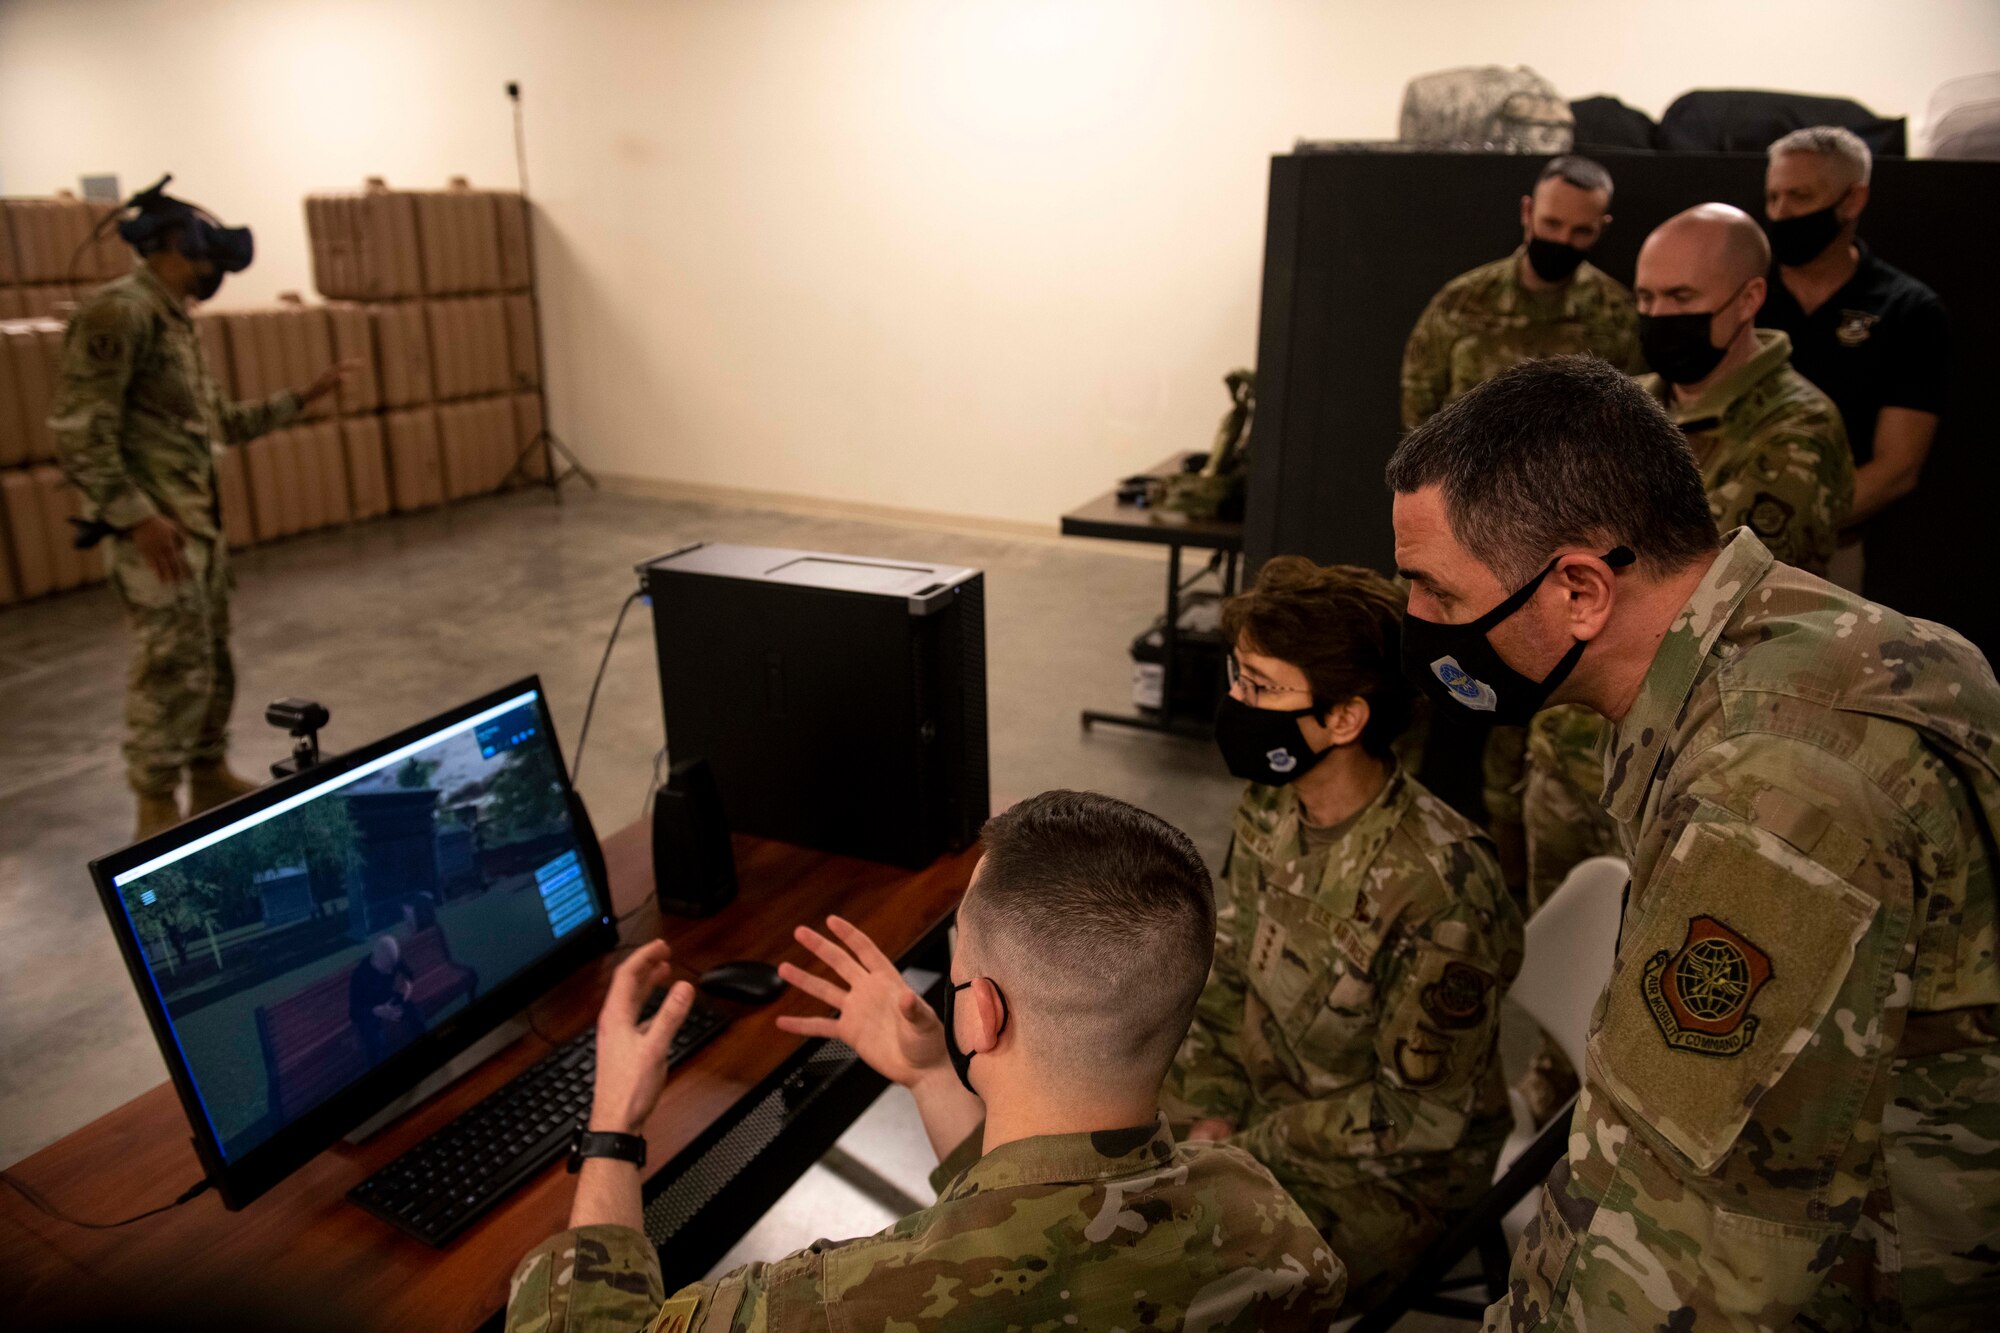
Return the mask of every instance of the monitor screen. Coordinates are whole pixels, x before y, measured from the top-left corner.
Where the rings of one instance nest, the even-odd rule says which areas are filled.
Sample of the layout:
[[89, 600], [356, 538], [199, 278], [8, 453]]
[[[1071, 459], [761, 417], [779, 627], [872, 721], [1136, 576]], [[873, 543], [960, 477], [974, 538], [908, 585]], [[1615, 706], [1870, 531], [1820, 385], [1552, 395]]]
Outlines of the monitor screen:
[[217, 828], [191, 824], [135, 850], [144, 860], [98, 863], [99, 881], [168, 1059], [197, 1128], [224, 1165], [240, 1161], [404, 1052], [408, 1068], [429, 1037], [462, 1017], [610, 916], [593, 838], [580, 828], [539, 689], [530, 684], [316, 769], [232, 805]]

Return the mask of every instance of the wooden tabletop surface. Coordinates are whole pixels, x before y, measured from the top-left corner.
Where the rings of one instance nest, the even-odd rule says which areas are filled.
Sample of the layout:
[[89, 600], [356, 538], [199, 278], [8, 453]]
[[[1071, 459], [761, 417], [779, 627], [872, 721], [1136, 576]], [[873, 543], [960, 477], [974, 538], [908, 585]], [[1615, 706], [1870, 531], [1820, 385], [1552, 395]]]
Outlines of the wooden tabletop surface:
[[[227, 1212], [213, 1191], [160, 1216], [111, 1231], [84, 1230], [39, 1213], [11, 1190], [0, 1188], [0, 1304], [11, 1326], [91, 1305], [161, 1314], [211, 1312], [217, 1328], [229, 1326], [225, 1309], [279, 1309], [306, 1314], [305, 1327], [472, 1329], [504, 1307], [512, 1267], [528, 1249], [564, 1227], [571, 1198], [570, 1176], [553, 1164], [443, 1250], [432, 1249], [345, 1201], [345, 1191], [531, 1064], [551, 1048], [539, 1035], [527, 1035], [362, 1145], [339, 1142], [240, 1212]], [[752, 958], [824, 969], [790, 938], [793, 927], [837, 911], [867, 931], [892, 958], [910, 949], [955, 907], [976, 862], [976, 850], [953, 854], [915, 872], [738, 836], [739, 898], [711, 919], [667, 921], [677, 973], [691, 976], [724, 961]], [[201, 1177], [182, 1108], [169, 1083], [146, 1093], [7, 1169], [71, 1217], [112, 1220], [170, 1201]], [[777, 1015], [825, 1012], [815, 1001], [791, 990], [755, 1011], [705, 999], [737, 1020], [675, 1073], [646, 1129], [654, 1169], [667, 1162], [796, 1049], [802, 1040], [776, 1030]], [[606, 865], [617, 910], [641, 909], [623, 928], [623, 941], [634, 945], [663, 933], [653, 891], [649, 828], [635, 823], [604, 842]], [[532, 1008], [536, 1028], [559, 1041], [590, 1025], [619, 951], [566, 980]]]

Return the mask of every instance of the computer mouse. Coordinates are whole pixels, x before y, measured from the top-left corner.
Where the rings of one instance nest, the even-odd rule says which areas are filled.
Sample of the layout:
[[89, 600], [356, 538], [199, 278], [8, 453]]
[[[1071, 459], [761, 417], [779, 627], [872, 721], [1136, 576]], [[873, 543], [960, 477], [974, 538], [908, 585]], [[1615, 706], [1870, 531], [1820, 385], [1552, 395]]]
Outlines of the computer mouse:
[[775, 967], [763, 961], [742, 960], [723, 963], [703, 973], [698, 982], [699, 989], [718, 998], [747, 1004], [760, 1005], [774, 1000], [787, 987]]

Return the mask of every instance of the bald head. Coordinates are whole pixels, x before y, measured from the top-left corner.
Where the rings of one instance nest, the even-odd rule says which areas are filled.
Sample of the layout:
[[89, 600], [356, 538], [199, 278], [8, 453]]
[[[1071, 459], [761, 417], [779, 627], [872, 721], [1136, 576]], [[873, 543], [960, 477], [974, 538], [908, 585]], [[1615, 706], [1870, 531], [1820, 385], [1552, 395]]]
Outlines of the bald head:
[[386, 934], [377, 937], [372, 944], [370, 953], [372, 965], [379, 971], [386, 973], [394, 971], [400, 961], [400, 946], [394, 937]]
[[1744, 211], [1722, 203], [1704, 203], [1683, 211], [1663, 223], [1649, 235], [1640, 252], [1635, 282], [1641, 313], [1668, 314], [1714, 310], [1754, 283], [1761, 306], [1763, 279], [1772, 257], [1763, 229]]

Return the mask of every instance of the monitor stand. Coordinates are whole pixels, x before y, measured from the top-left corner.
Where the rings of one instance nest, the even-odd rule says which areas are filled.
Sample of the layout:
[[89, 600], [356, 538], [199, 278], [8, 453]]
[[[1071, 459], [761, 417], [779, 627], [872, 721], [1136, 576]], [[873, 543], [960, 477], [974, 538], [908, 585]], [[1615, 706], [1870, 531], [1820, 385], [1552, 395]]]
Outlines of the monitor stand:
[[389, 1124], [422, 1102], [467, 1074], [529, 1031], [530, 1027], [524, 1018], [515, 1018], [504, 1023], [425, 1078], [407, 1092], [345, 1136], [346, 1143], [358, 1145], [365, 1142]]

